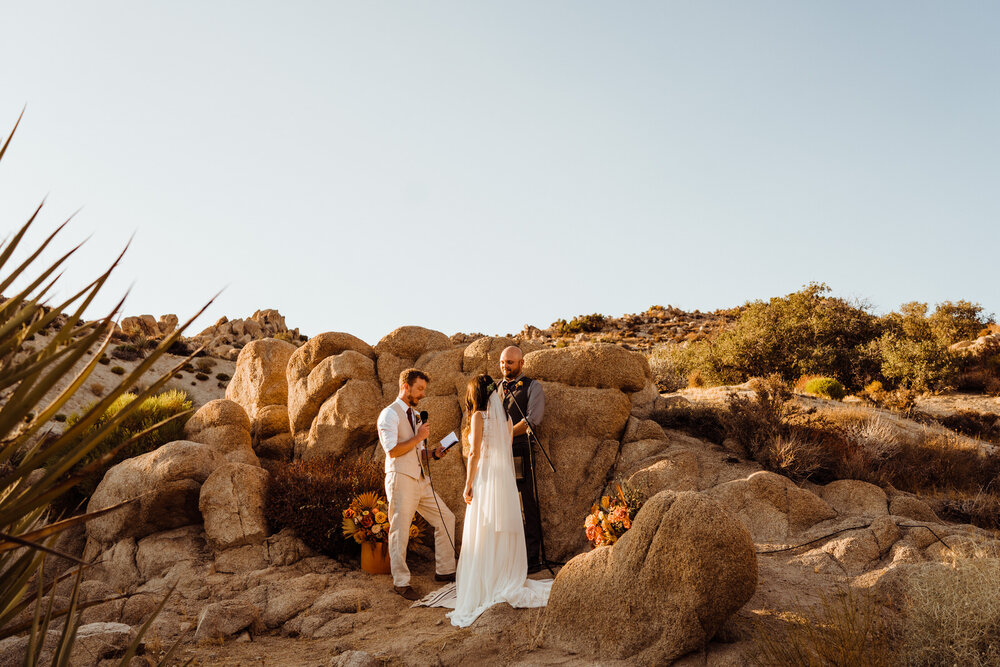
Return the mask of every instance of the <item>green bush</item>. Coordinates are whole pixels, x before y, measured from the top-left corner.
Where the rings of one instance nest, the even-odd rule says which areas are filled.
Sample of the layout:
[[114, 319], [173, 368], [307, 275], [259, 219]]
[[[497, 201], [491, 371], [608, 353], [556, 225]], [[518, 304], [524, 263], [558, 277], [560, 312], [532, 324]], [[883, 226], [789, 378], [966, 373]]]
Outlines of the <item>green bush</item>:
[[874, 344], [881, 359], [881, 372], [884, 377], [893, 381], [898, 386], [918, 391], [925, 391], [943, 387], [955, 378], [957, 371], [957, 363], [955, 355], [935, 341], [926, 339], [922, 340], [903, 337], [887, 332]]
[[127, 371], [124, 367], [116, 365], [110, 369], [110, 372], [116, 375], [122, 375]]
[[[126, 419], [114, 429], [93, 449], [70, 470], [70, 475], [79, 473], [86, 465], [100, 458], [137, 434], [168, 418], [191, 409], [192, 403], [187, 394], [179, 390], [170, 390], [148, 397], [137, 406], [130, 406], [136, 399], [136, 394], [127, 392], [119, 396], [96, 421], [79, 438], [88, 438], [105, 424], [112, 420], [124, 407], [129, 406], [129, 413]], [[185, 419], [179, 418], [145, 435], [132, 444], [118, 451], [109, 463], [93, 474], [87, 477], [63, 498], [62, 507], [71, 510], [90, 497], [108, 469], [122, 461], [154, 450], [166, 443], [182, 439]], [[67, 429], [71, 428], [81, 419], [81, 415], [74, 413], [66, 421]], [[92, 406], [87, 406], [81, 413], [86, 414]]]
[[142, 357], [143, 355], [142, 349], [133, 344], [127, 343], [115, 347], [112, 351], [111, 355], [116, 358], [128, 361], [136, 360]]
[[681, 371], [674, 352], [676, 345], [660, 345], [653, 348], [648, 355], [647, 359], [655, 382], [659, 390], [665, 392], [673, 392], [683, 388], [687, 385], [684, 375]]
[[867, 363], [856, 350], [878, 337], [880, 330], [879, 320], [867, 308], [828, 295], [830, 288], [823, 284], [813, 283], [794, 293], [764, 302], [749, 303], [733, 326], [720, 332], [714, 340], [696, 342], [676, 353], [676, 360], [686, 373], [699, 368], [710, 384], [739, 384], [753, 377], [763, 377], [777, 372], [788, 383], [804, 375], [815, 374], [845, 378], [858, 385], [878, 370], [876, 364]]
[[841, 400], [846, 396], [846, 392], [842, 384], [834, 378], [824, 377], [815, 377], [806, 382], [803, 390], [807, 393], [827, 397], [836, 400]]
[[579, 333], [600, 331], [604, 325], [607, 318], [603, 315], [595, 313], [590, 315], [580, 315], [575, 317], [568, 323], [563, 319], [558, 320], [550, 327], [554, 329], [561, 335], [569, 335]]
[[310, 547], [328, 556], [341, 558], [359, 553], [359, 546], [352, 540], [346, 540], [342, 535], [342, 513], [357, 495], [364, 492], [374, 492], [384, 495], [384, 473], [382, 467], [369, 456], [319, 457], [304, 461], [287, 462], [267, 461], [266, 465], [270, 472], [265, 509], [265, 515], [273, 531], [290, 528]]

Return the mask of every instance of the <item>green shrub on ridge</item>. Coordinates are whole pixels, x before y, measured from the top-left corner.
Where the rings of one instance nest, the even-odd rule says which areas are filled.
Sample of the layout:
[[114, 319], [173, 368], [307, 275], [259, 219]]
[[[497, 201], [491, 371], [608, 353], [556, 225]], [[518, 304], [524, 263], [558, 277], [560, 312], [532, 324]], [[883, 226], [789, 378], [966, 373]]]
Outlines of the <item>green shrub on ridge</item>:
[[813, 378], [806, 382], [803, 390], [807, 393], [827, 397], [836, 400], [842, 400], [846, 395], [846, 391], [841, 383], [834, 378], [824, 377]]

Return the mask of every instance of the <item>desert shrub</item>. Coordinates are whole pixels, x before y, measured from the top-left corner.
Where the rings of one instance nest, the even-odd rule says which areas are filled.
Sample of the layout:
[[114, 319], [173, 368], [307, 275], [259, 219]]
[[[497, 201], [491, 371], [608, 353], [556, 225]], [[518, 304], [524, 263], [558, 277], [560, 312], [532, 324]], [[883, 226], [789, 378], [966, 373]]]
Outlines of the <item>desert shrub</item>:
[[846, 396], [846, 392], [842, 384], [835, 379], [827, 377], [815, 377], [806, 382], [803, 388], [805, 393], [813, 394], [830, 398], [837, 400], [841, 400]]
[[61, 413], [54, 415], [53, 419], [58, 422], [66, 422], [68, 416], [62, 413]]
[[297, 342], [297, 337], [294, 332], [286, 330], [274, 334], [272, 337], [279, 340], [294, 344]]
[[858, 354], [857, 349], [878, 337], [881, 331], [879, 321], [866, 307], [828, 296], [830, 289], [825, 284], [812, 283], [797, 292], [765, 302], [749, 303], [734, 324], [717, 335], [714, 340], [691, 344], [685, 360], [694, 368], [700, 368], [711, 382], [721, 384], [737, 384], [755, 376], [765, 376], [776, 373], [789, 383], [802, 375], [819, 374], [836, 377], [856, 386], [878, 369]]
[[952, 564], [928, 563], [916, 565], [908, 575], [905, 585], [904, 616], [902, 638], [902, 661], [909, 665], [954, 665], [983, 666], [1000, 664], [1000, 596], [996, 596], [996, 583], [1000, 578], [1000, 561], [996, 558], [958, 559]]
[[952, 380], [958, 370], [955, 355], [933, 340], [922, 340], [898, 336], [887, 332], [874, 344], [881, 359], [881, 372], [884, 377], [893, 380], [901, 387], [921, 391], [926, 391], [942, 388]]
[[647, 356], [654, 381], [661, 392], [674, 392], [684, 387], [686, 383], [683, 374], [675, 361], [672, 352], [673, 345], [660, 345], [654, 347]]
[[989, 324], [992, 317], [985, 316], [982, 306], [965, 300], [960, 300], [956, 302], [946, 301], [937, 305], [935, 311], [928, 319], [933, 336], [942, 345], [946, 346], [962, 341], [976, 338], [979, 332], [984, 326]]
[[89, 389], [92, 394], [96, 396], [102, 396], [105, 392], [105, 388], [102, 383], [94, 382], [89, 385]]
[[589, 315], [581, 315], [574, 317], [571, 321], [567, 322], [563, 319], [558, 320], [552, 324], [551, 328], [562, 335], [569, 335], [586, 332], [593, 332], [600, 331], [603, 327], [606, 321], [606, 316], [596, 313]]
[[123, 375], [126, 371], [127, 370], [123, 367], [117, 365], [111, 368], [110, 367], [110, 372], [116, 375]]
[[706, 382], [703, 374], [698, 368], [690, 372], [687, 376], [687, 388], [701, 388], [705, 386]]
[[231, 376], [225, 373], [220, 373], [216, 374], [216, 379], [220, 381], [225, 382], [231, 379]]
[[847, 588], [830, 597], [823, 596], [819, 609], [775, 613], [757, 618], [750, 635], [755, 648], [747, 656], [751, 664], [770, 667], [776, 665], [801, 665], [811, 667], [888, 667], [897, 663], [891, 629], [885, 604], [870, 592]]
[[194, 350], [188, 343], [180, 339], [179, 339], [168, 347], [167, 352], [172, 355], [186, 357], [191, 355]]
[[963, 491], [950, 490], [946, 491], [936, 491], [930, 499], [933, 509], [944, 519], [957, 523], [970, 524], [996, 531], [1000, 531], [1000, 500], [995, 491]]
[[209, 379], [208, 375], [204, 373], [197, 373], [195, 376], [196, 380], [201, 381], [205, 381]]
[[652, 413], [651, 418], [666, 429], [682, 431], [700, 439], [720, 444], [724, 441], [727, 433], [724, 410], [714, 406], [709, 406], [685, 402], [679, 405], [673, 404], [664, 409], [657, 410]]
[[111, 355], [116, 358], [128, 361], [137, 360], [143, 356], [142, 349], [133, 344], [128, 343], [119, 345], [112, 349]]
[[98, 361], [101, 365], [106, 365], [110, 364], [110, 359], [106, 354], [102, 354]]
[[779, 436], [769, 442], [760, 450], [759, 457], [765, 468], [794, 479], [806, 479], [828, 468], [830, 463], [830, 453], [824, 446], [822, 442], [809, 438], [804, 438], [794, 433], [786, 436]]
[[200, 358], [195, 364], [194, 368], [202, 373], [208, 373], [214, 368], [215, 364], [214, 360], [207, 358]]
[[791, 408], [790, 404], [791, 392], [780, 376], [774, 374], [765, 379], [757, 378], [751, 380], [752, 396], [732, 394], [727, 398], [727, 411], [725, 421], [728, 436], [733, 438], [744, 450], [747, 456], [763, 463], [765, 459], [761, 455], [768, 446], [776, 439], [787, 434], [785, 419], [790, 413]]
[[952, 414], [933, 418], [949, 429], [968, 436], [1000, 443], [1000, 416], [992, 413], [985, 413], [972, 410], [960, 410]]
[[266, 463], [271, 474], [265, 504], [265, 514], [270, 525], [275, 532], [287, 527], [293, 529], [298, 537], [315, 550], [328, 556], [342, 558], [359, 553], [359, 546], [351, 540], [345, 540], [342, 535], [342, 513], [358, 493], [369, 492], [384, 494], [384, 473], [382, 467], [369, 455], [355, 456], [348, 455], [340, 457], [326, 457], [288, 463], [272, 461]]
[[[137, 397], [135, 393], [127, 392], [120, 395], [91, 426], [86, 429], [80, 439], [90, 437], [127, 407], [129, 411], [127, 417], [104, 437], [99, 445], [94, 448], [70, 470], [70, 475], [79, 473], [84, 467], [108, 453], [127, 440], [162, 421], [191, 409], [192, 403], [185, 391], [169, 390], [149, 397], [133, 407]], [[163, 444], [181, 439], [186, 418], [180, 417], [154, 430], [117, 452], [108, 463], [84, 479], [70, 492], [63, 497], [62, 508], [71, 510], [90, 497], [108, 470], [119, 462], [154, 450]], [[81, 419], [81, 415], [74, 413], [66, 419], [67, 428], [71, 428]], [[89, 406], [82, 411], [84, 415], [90, 410]]]

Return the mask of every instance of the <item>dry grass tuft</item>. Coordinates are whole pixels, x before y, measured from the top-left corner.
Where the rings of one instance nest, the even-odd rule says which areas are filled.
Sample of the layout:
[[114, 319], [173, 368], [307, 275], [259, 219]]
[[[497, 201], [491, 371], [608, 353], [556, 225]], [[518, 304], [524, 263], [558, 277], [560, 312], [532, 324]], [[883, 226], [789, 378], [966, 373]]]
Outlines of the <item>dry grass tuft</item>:
[[811, 667], [886, 667], [896, 664], [887, 618], [889, 613], [888, 608], [871, 593], [847, 589], [830, 598], [824, 597], [820, 608], [814, 611], [786, 612], [774, 614], [754, 624], [752, 635], [756, 653], [746, 656], [750, 664], [766, 666], [783, 665], [799, 665]]
[[996, 585], [1000, 578], [1000, 558], [960, 559], [950, 564], [929, 563], [916, 566], [907, 581], [904, 609], [904, 630], [902, 634], [902, 662], [911, 665], [944, 665], [983, 666], [1000, 664], [1000, 597], [996, 592]]

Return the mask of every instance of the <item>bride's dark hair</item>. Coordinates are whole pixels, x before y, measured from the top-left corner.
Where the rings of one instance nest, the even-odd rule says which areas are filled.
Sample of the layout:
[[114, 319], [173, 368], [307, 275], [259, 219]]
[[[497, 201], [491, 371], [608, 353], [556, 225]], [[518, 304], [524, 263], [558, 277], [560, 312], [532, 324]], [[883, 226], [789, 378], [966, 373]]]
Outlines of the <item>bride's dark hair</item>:
[[487, 408], [489, 396], [491, 392], [490, 386], [494, 383], [490, 375], [480, 374], [472, 378], [467, 385], [466, 400], [466, 404], [469, 411], [485, 411]]

